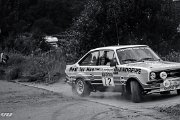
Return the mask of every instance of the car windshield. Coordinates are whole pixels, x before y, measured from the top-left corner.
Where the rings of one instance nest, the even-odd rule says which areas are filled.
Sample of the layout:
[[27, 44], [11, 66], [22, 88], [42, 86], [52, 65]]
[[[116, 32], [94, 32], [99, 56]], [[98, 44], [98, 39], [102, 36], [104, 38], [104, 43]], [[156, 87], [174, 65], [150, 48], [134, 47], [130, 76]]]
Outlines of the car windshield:
[[136, 48], [131, 48], [119, 49], [118, 48], [117, 53], [120, 63], [123, 64], [138, 62], [151, 61], [157, 61], [161, 59], [148, 47], [134, 47]]

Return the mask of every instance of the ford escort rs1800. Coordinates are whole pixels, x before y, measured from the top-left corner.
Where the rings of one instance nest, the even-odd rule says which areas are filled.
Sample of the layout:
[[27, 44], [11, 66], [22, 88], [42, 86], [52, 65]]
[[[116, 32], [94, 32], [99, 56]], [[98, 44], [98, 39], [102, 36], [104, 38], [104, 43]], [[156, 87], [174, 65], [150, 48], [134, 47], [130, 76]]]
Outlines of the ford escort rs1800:
[[134, 102], [141, 102], [143, 97], [145, 94], [157, 92], [161, 94], [170, 94], [170, 91], [177, 91], [177, 94], [180, 94], [180, 63], [170, 62], [164, 61], [149, 47], [145, 45], [125, 45], [121, 46], [116, 46], [102, 47], [91, 50], [87, 53], [76, 63], [72, 65], [67, 65], [65, 72], [67, 76], [66, 78], [68, 83], [72, 86], [72, 91], [80, 96], [88, 96], [92, 92], [100, 91], [101, 92], [109, 91], [116, 92], [122, 92], [123, 95], [128, 96]]

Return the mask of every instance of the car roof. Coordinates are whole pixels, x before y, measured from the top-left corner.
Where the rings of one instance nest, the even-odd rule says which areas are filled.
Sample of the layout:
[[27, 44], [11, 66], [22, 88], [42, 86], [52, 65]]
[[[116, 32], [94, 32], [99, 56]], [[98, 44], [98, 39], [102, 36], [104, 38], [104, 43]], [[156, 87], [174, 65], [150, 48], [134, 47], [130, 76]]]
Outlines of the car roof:
[[109, 50], [115, 50], [125, 48], [139, 47], [147, 47], [147, 45], [119, 45], [117, 46], [113, 46], [101, 47], [90, 50], [90, 51], [101, 50], [106, 50], [104, 49]]

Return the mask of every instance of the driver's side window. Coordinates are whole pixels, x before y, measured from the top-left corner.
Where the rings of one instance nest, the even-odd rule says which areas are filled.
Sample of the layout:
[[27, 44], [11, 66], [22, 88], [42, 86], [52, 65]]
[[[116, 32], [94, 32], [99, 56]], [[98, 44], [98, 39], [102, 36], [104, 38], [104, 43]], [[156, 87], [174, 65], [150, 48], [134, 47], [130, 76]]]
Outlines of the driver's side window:
[[99, 61], [99, 65], [101, 65], [110, 66], [110, 62], [111, 62], [114, 57], [115, 59], [115, 54], [113, 50], [102, 50], [101, 52], [100, 50]]
[[92, 52], [88, 54], [83, 58], [85, 59], [82, 59], [79, 63], [79, 65], [84, 66], [96, 66], [98, 63], [98, 59], [99, 51], [95, 51], [93, 52]]

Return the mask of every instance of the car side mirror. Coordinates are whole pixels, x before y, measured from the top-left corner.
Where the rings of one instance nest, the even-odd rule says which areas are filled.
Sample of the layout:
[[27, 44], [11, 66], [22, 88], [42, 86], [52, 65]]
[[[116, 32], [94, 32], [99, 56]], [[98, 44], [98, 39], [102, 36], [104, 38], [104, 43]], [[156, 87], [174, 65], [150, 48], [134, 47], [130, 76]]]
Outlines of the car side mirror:
[[117, 61], [114, 57], [110, 62], [110, 67], [115, 67], [117, 65]]

